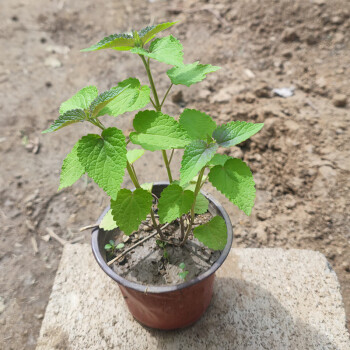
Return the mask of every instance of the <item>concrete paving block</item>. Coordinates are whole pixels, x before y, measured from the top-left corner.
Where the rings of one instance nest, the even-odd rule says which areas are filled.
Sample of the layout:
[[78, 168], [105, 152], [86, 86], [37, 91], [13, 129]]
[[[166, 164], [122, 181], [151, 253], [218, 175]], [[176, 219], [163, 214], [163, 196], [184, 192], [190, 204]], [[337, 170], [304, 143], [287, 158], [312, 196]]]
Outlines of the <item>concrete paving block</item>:
[[325, 349], [350, 350], [349, 335], [345, 326], [345, 314], [338, 281], [335, 273], [323, 255], [317, 252], [304, 250], [258, 249], [232, 249], [225, 263], [217, 273], [212, 304], [202, 318], [194, 325], [186, 329], [174, 331], [161, 331], [145, 328], [135, 321], [128, 311], [117, 285], [99, 268], [92, 255], [90, 246], [85, 244], [65, 245], [61, 261], [46, 311], [37, 345], [37, 350], [59, 350], [144, 349], [178, 350], [197, 349], [249, 349], [253, 350], [262, 349], [277, 350], [290, 349]]

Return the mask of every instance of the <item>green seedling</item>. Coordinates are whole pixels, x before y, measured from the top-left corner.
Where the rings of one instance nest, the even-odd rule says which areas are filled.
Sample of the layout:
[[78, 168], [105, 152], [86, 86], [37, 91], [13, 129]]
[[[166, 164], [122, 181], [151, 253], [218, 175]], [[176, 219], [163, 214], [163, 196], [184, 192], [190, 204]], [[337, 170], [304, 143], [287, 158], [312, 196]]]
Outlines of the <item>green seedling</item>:
[[[71, 186], [85, 173], [97, 183], [111, 198], [111, 209], [108, 215], [108, 221], [103, 223], [105, 229], [117, 227], [127, 235], [137, 231], [140, 224], [149, 215], [160, 240], [166, 240], [161, 225], [178, 220], [180, 222], [181, 234], [177, 241], [166, 238], [183, 247], [191, 233], [206, 246], [214, 250], [223, 250], [227, 241], [225, 220], [220, 216], [215, 216], [207, 223], [193, 228], [195, 215], [205, 213], [208, 209], [208, 201], [199, 191], [207, 180], [218, 190], [247, 215], [251, 213], [255, 198], [255, 185], [251, 171], [245, 161], [223, 154], [222, 150], [239, 144], [255, 134], [262, 128], [264, 124], [241, 121], [232, 121], [218, 126], [210, 115], [195, 109], [185, 109], [177, 119], [163, 112], [164, 104], [173, 86], [178, 85], [188, 87], [205, 79], [207, 75], [220, 69], [219, 67], [197, 62], [184, 63], [182, 43], [172, 35], [156, 37], [163, 31], [173, 26], [175, 22], [168, 22], [127, 33], [110, 35], [82, 52], [109, 49], [128, 52], [132, 56], [139, 58], [144, 66], [149, 84], [142, 85], [138, 79], [133, 77], [125, 79], [101, 94], [95, 86], [85, 87], [60, 106], [59, 116], [44, 133], [52, 132], [71, 125], [79, 128], [82, 123], [90, 123], [98, 131], [90, 133], [78, 140], [63, 162], [59, 189]], [[140, 184], [133, 163], [142, 156], [145, 151], [160, 152], [163, 159], [170, 185], [163, 190], [157, 203], [159, 220], [155, 216], [152, 195], [148, 188]], [[133, 122], [133, 130], [129, 135], [116, 127], [105, 127], [101, 120], [106, 115], [122, 118], [126, 112], [131, 112], [141, 110], [135, 116]], [[151, 72], [151, 62], [169, 65], [166, 75], [170, 85], [161, 99]], [[175, 149], [184, 149], [179, 179], [174, 179], [171, 168], [171, 163]], [[121, 187], [126, 170], [136, 189], [132, 191]], [[154, 170], [152, 164], [149, 169], [150, 175]], [[133, 144], [133, 149], [127, 149]]]
[[117, 245], [114, 244], [116, 243], [112, 240], [110, 240], [109, 243], [104, 246], [104, 249], [109, 252], [113, 254], [114, 254], [116, 250], [119, 250], [123, 248], [124, 247], [124, 243], [120, 243]]
[[185, 263], [181, 262], [183, 263], [180, 263], [179, 267], [182, 271], [178, 274], [181, 279], [185, 280], [187, 275], [188, 275], [189, 271], [186, 270], [186, 268]]
[[163, 258], [168, 261], [169, 261], [169, 255], [166, 249], [167, 243], [163, 241], [159, 240], [156, 240], [156, 244], [157, 244], [159, 248], [163, 249]]

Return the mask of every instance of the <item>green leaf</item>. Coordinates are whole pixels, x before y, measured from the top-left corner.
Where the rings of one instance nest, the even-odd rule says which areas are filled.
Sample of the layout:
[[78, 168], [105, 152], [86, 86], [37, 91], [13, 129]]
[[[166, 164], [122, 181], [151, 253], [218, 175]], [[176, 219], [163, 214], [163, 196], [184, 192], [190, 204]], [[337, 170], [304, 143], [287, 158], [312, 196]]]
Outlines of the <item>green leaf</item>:
[[107, 104], [99, 113], [98, 116], [101, 116], [107, 114], [115, 117], [126, 112], [136, 110], [145, 107], [149, 103], [150, 99], [150, 90], [148, 86], [141, 86], [139, 80], [135, 78], [129, 78], [117, 84], [117, 86], [110, 89], [110, 91], [123, 89], [121, 93]]
[[145, 220], [148, 213], [150, 212], [152, 204], [152, 195], [147, 191], [141, 188], [139, 188], [132, 192], [127, 189], [121, 189], [118, 193], [116, 200], [112, 200], [111, 203], [112, 214], [114, 219], [117, 223], [122, 231], [127, 235], [129, 235], [133, 232], [137, 230], [142, 220]]
[[142, 149], [134, 149], [132, 150], [128, 150], [127, 153], [127, 159], [130, 164], [134, 163], [137, 160], [146, 152]]
[[182, 187], [176, 184], [171, 184], [164, 189], [161, 194], [158, 204], [158, 209], [159, 219], [160, 223], [171, 222], [182, 215], [187, 213], [191, 209], [194, 199], [194, 193], [188, 190], [184, 191]]
[[56, 131], [64, 127], [74, 123], [81, 122], [85, 120], [86, 120], [86, 116], [85, 112], [81, 109], [73, 109], [75, 110], [70, 110], [68, 111], [64, 114], [59, 116], [59, 118], [54, 121], [49, 128], [43, 131], [42, 133], [46, 133]]
[[184, 264], [183, 262], [179, 264], [179, 268], [183, 270], [184, 270], [186, 266], [185, 267], [185, 262]]
[[112, 245], [110, 244], [106, 244], [104, 247], [105, 250], [109, 250], [112, 249]]
[[225, 162], [224, 166], [220, 165], [217, 165], [212, 168], [209, 173], [209, 181], [234, 204], [248, 215], [250, 215], [255, 199], [255, 185], [251, 171], [249, 167], [241, 159], [231, 158]]
[[146, 85], [142, 86], [141, 85], [138, 89], [138, 96], [136, 100], [126, 111], [127, 112], [129, 112], [144, 108], [150, 101], [150, 87]]
[[207, 212], [208, 211], [209, 203], [209, 202], [203, 194], [199, 193], [198, 194], [196, 199], [195, 208], [195, 213], [198, 214], [203, 214]]
[[216, 124], [209, 115], [194, 109], [185, 109], [180, 116], [179, 122], [181, 126], [185, 129], [190, 137], [195, 140], [199, 139], [206, 140], [208, 135], [211, 136], [213, 132], [216, 128]]
[[[121, 51], [126, 51], [130, 49], [135, 46], [135, 39], [132, 34], [126, 33], [120, 34], [114, 34], [106, 37], [100, 41], [96, 44], [88, 48], [81, 50], [82, 52], [95, 51], [109, 48]], [[169, 23], [164, 23], [153, 26], [148, 26], [137, 32], [140, 39], [143, 45], [153, 38], [156, 34], [172, 26], [178, 22], [167, 22]]]
[[178, 84], [185, 85], [189, 87], [193, 84], [200, 82], [206, 78], [206, 74], [216, 71], [221, 68], [220, 67], [209, 65], [211, 64], [203, 65], [198, 63], [200, 62], [193, 62], [195, 63], [184, 65], [179, 67], [175, 67], [167, 71], [167, 74], [173, 84], [178, 85]]
[[148, 51], [140, 47], [133, 48], [130, 52], [146, 56], [156, 60], [170, 65], [179, 66], [183, 66], [183, 47], [179, 40], [171, 35], [160, 39], [155, 39], [151, 44]]
[[228, 159], [232, 159], [233, 158], [225, 154], [215, 154], [214, 156], [208, 164], [208, 166], [212, 166], [221, 165], [223, 166]]
[[101, 40], [96, 44], [84, 49], [80, 50], [82, 52], [96, 51], [98, 50], [110, 48], [113, 49], [120, 51], [126, 51], [131, 49], [134, 45], [134, 40], [133, 36], [129, 34], [124, 33], [122, 34], [116, 34], [110, 35], [106, 37]]
[[218, 127], [213, 133], [213, 137], [221, 147], [228, 147], [233, 146], [242, 142], [246, 140], [262, 129], [264, 123], [250, 123], [242, 121], [233, 121]]
[[216, 143], [212, 143], [208, 145], [205, 141], [197, 140], [198, 141], [193, 141], [190, 145], [186, 146], [182, 160], [181, 164], [180, 175], [180, 185], [186, 184], [191, 181], [194, 176], [210, 161], [218, 149], [218, 145]]
[[104, 108], [107, 105], [118, 96], [121, 95], [122, 92], [128, 88], [128, 86], [124, 86], [126, 87], [111, 88], [113, 89], [106, 91], [102, 93], [91, 103], [90, 108], [90, 114], [92, 118], [103, 115], [101, 112]]
[[176, 120], [173, 118], [160, 112], [147, 110], [137, 113], [134, 119], [133, 125], [136, 132], [131, 132], [130, 137], [131, 141], [135, 144], [141, 145], [144, 149], [152, 151], [159, 150], [163, 150], [175, 148], [184, 148], [190, 141], [189, 137]]
[[78, 146], [78, 156], [81, 163], [85, 168], [89, 176], [113, 199], [115, 199], [122, 183], [126, 165], [126, 148], [125, 137], [122, 132], [122, 131], [116, 128], [108, 128], [103, 131], [101, 137], [100, 135], [92, 134], [82, 137]]
[[140, 185], [141, 187], [142, 188], [146, 190], [151, 193], [152, 193], [153, 185], [153, 183], [145, 183]]
[[126, 245], [123, 243], [119, 243], [116, 247], [116, 249], [120, 250], [121, 249]]
[[207, 247], [214, 250], [222, 250], [225, 248], [227, 241], [227, 230], [226, 225], [224, 219], [220, 216], [214, 216], [208, 223], [198, 226], [193, 231], [194, 236]]
[[110, 231], [118, 227], [118, 226], [114, 220], [113, 218], [111, 209], [110, 209], [103, 218], [99, 226], [101, 228], [106, 231]]
[[139, 31], [138, 30], [138, 34], [143, 44], [143, 45], [147, 43], [149, 41], [158, 33], [165, 30], [170, 27], [177, 23], [178, 22], [166, 22], [168, 23], [164, 23], [152, 26], [148, 26]]
[[183, 271], [178, 274], [180, 278], [185, 280], [186, 277], [189, 272], [190, 271]]
[[67, 111], [75, 109], [81, 109], [85, 110], [89, 109], [89, 107], [91, 103], [98, 95], [98, 89], [94, 86], [87, 86], [79, 91], [72, 97], [66, 101], [61, 104], [59, 113], [61, 114], [59, 115], [65, 114]]
[[58, 190], [68, 187], [75, 183], [85, 172], [85, 168], [83, 166], [80, 162], [78, 156], [77, 151], [80, 141], [80, 139], [74, 146], [72, 150], [66, 157], [63, 162], [60, 178], [60, 184]]

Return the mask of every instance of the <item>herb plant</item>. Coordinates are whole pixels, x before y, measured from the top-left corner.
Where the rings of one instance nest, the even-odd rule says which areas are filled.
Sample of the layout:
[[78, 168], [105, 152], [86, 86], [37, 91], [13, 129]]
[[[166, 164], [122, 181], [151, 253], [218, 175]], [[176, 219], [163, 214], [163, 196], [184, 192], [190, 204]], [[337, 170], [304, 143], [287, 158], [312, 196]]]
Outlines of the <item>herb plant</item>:
[[[127, 34], [116, 34], [106, 37], [96, 44], [81, 51], [95, 51], [103, 49], [112, 49], [118, 51], [126, 51], [140, 58], [145, 68], [150, 85], [142, 85], [137, 78], [128, 78], [107, 91], [99, 93], [95, 86], [89, 86], [82, 89], [61, 105], [58, 118], [44, 133], [56, 131], [66, 126], [80, 122], [89, 122], [99, 129], [98, 133], [89, 134], [80, 138], [63, 162], [59, 189], [71, 186], [86, 172], [111, 198], [111, 209], [104, 218], [101, 227], [109, 231], [117, 226], [128, 236], [138, 229], [140, 224], [149, 215], [159, 240], [183, 247], [191, 233], [206, 246], [215, 250], [222, 250], [226, 244], [226, 226], [222, 216], [215, 216], [207, 223], [193, 228], [195, 215], [205, 213], [208, 209], [208, 201], [199, 191], [207, 180], [241, 210], [250, 215], [255, 200], [255, 186], [252, 174], [246, 163], [239, 159], [218, 153], [218, 149], [234, 146], [246, 140], [260, 130], [264, 125], [240, 121], [234, 121], [218, 126], [210, 116], [203, 112], [193, 109], [184, 109], [178, 120], [162, 112], [162, 107], [173, 85], [184, 85], [188, 87], [205, 79], [207, 74], [217, 71], [220, 67], [197, 63], [183, 64], [183, 48], [179, 40], [171, 35], [154, 39], [157, 34], [176, 24], [173, 22], [160, 24]], [[151, 192], [152, 184], [140, 184], [133, 163], [141, 157], [145, 151], [161, 151], [170, 185], [165, 188], [156, 202], [158, 210], [158, 221], [154, 209], [154, 197]], [[134, 131], [127, 136], [122, 131], [115, 127], [106, 128], [101, 121], [101, 116], [108, 115], [118, 117], [125, 113], [142, 109], [150, 103], [155, 108], [139, 111], [135, 116], [133, 122]], [[166, 72], [170, 81], [169, 87], [160, 100], [151, 72], [151, 64], [154, 60], [173, 66]], [[180, 172], [180, 179], [174, 180], [170, 166], [175, 149], [184, 149]], [[182, 235], [175, 239], [166, 235], [162, 230], [162, 225], [178, 220]], [[132, 191], [121, 187], [125, 173], [126, 169], [136, 189]], [[129, 143], [141, 146], [142, 149], [126, 150]], [[183, 276], [187, 274], [183, 265]], [[111, 245], [110, 250], [119, 248]]]

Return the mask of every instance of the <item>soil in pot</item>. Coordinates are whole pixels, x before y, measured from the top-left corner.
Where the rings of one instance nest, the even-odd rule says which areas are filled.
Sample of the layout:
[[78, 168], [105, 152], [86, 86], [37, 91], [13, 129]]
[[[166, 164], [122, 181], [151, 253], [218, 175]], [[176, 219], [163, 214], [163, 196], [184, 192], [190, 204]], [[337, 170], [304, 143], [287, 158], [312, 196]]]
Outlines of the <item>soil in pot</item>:
[[[146, 285], [164, 286], [165, 285], [174, 285], [189, 281], [207, 271], [220, 256], [221, 252], [212, 250], [206, 247], [194, 237], [191, 233], [185, 245], [181, 247], [172, 244], [168, 244], [163, 248], [158, 245], [156, 241], [156, 236], [144, 242], [136, 247], [112, 265], [112, 267], [116, 273], [130, 281]], [[153, 229], [149, 221], [144, 221], [137, 232], [133, 234], [126, 240], [126, 236], [119, 232], [116, 232], [115, 240], [116, 244], [124, 241], [125, 246], [122, 250], [117, 252], [117, 255], [130, 247], [150, 234]], [[180, 237], [180, 227], [176, 220], [163, 230], [165, 235], [175, 237], [174, 243], [176, 241], [176, 237]], [[213, 217], [208, 211], [207, 213], [195, 216], [194, 227], [206, 223]], [[185, 280], [181, 275], [182, 270], [179, 265], [185, 263], [185, 271], [188, 271]], [[110, 256], [110, 260], [114, 257]]]

